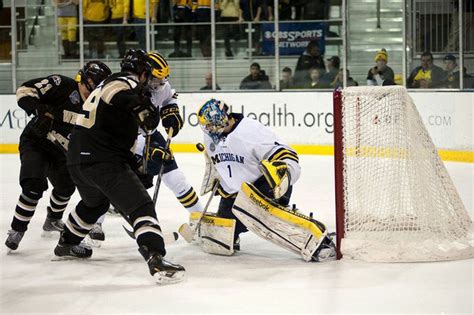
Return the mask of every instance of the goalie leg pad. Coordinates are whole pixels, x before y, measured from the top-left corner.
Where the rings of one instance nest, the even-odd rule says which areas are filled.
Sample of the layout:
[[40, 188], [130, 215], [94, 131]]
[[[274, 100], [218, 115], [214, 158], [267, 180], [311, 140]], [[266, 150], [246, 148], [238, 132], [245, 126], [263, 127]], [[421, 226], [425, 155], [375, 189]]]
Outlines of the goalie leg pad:
[[220, 177], [216, 169], [206, 152], [204, 155], [206, 164], [205, 171], [202, 181], [201, 186], [200, 195], [202, 196], [206, 194], [210, 191], [212, 191], [215, 182], [220, 180]]
[[[202, 220], [199, 229], [197, 232], [197, 243], [204, 252], [211, 254], [230, 256], [234, 254], [234, 240], [236, 220], [218, 217], [211, 214], [206, 214]], [[192, 212], [190, 218], [190, 226], [195, 227], [202, 213], [197, 212]]]
[[319, 250], [327, 236], [327, 230], [324, 224], [299, 213], [294, 212], [271, 201], [250, 184], [244, 183], [241, 190], [238, 195], [233, 207], [233, 212], [240, 221], [250, 230], [261, 237], [268, 240], [277, 245], [302, 256], [305, 261], [315, 260], [312, 256], [317, 256]]

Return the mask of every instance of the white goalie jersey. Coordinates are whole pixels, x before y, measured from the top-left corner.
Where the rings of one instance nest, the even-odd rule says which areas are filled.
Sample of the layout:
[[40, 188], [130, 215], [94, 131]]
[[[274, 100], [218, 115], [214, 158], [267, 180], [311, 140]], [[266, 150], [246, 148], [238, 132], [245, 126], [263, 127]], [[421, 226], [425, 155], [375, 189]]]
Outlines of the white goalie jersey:
[[288, 166], [291, 178], [290, 184], [293, 185], [298, 179], [300, 175], [300, 167], [298, 163], [298, 157], [295, 151], [285, 144], [269, 128], [254, 120], [249, 118], [245, 118], [239, 114], [230, 114], [237, 119], [236, 125], [233, 130], [222, 139], [218, 144], [214, 144], [210, 136], [204, 133], [204, 142], [207, 149], [206, 152], [221, 178], [221, 195], [231, 195], [240, 191], [242, 183], [246, 182], [253, 183], [262, 175], [259, 169], [259, 165], [262, 160], [281, 160], [286, 162]]

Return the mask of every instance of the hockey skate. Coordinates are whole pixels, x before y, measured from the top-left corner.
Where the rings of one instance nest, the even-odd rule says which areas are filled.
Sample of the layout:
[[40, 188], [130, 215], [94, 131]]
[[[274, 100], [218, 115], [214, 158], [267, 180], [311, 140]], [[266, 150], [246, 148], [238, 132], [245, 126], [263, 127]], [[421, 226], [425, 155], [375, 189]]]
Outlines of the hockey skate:
[[43, 225], [43, 231], [42, 236], [45, 237], [49, 237], [55, 235], [57, 234], [53, 232], [62, 232], [64, 229], [64, 222], [60, 219], [56, 219], [48, 217], [47, 217]]
[[19, 244], [23, 237], [25, 233], [26, 232], [19, 232], [12, 229], [8, 231], [8, 236], [6, 241], [5, 244], [9, 249], [9, 252], [17, 249], [19, 245]]
[[312, 260], [316, 262], [322, 262], [331, 261], [336, 259], [336, 248], [334, 243], [332, 240], [334, 236], [335, 238], [335, 233], [330, 233], [324, 238], [323, 242], [319, 248], [313, 255], [313, 256]]
[[88, 245], [92, 247], [100, 247], [102, 242], [105, 240], [105, 235], [102, 228], [102, 224], [96, 223], [93, 227], [88, 234], [84, 240], [84, 242]]
[[63, 260], [79, 258], [84, 259], [82, 258], [87, 258], [91, 257], [92, 253], [92, 249], [88, 246], [82, 243], [77, 245], [65, 243], [64, 238], [62, 234], [57, 245], [54, 250], [55, 258], [54, 256], [53, 260]]
[[147, 262], [149, 268], [150, 274], [154, 277], [157, 284], [171, 284], [179, 282], [183, 280], [185, 271], [184, 267], [178, 264], [174, 264], [165, 260], [162, 255], [155, 253], [149, 253], [146, 247], [143, 246], [139, 248], [139, 252], [140, 252]]

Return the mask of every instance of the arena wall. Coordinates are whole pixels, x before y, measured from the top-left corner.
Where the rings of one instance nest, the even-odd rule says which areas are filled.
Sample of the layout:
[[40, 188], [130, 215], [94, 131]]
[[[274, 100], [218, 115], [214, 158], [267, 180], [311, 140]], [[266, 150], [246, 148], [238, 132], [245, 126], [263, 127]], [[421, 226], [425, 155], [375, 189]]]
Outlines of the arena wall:
[[[333, 155], [333, 133], [332, 92], [293, 92], [289, 93], [279, 92], [256, 92], [254, 93], [183, 93], [179, 95], [181, 112], [185, 120], [185, 126], [178, 136], [173, 140], [173, 149], [178, 152], [195, 152], [194, 144], [202, 140], [202, 134], [198, 124], [196, 112], [199, 106], [212, 97], [221, 99], [231, 106], [233, 112], [241, 112], [247, 117], [251, 117], [269, 126], [285, 141], [293, 145], [300, 154]], [[474, 93], [462, 92], [412, 92], [411, 95], [431, 136], [443, 159], [453, 161], [474, 162], [473, 119]], [[19, 137], [23, 128], [29, 120], [24, 111], [17, 106], [15, 95], [0, 95], [0, 128], [1, 132], [0, 141], [0, 153], [17, 153]]]

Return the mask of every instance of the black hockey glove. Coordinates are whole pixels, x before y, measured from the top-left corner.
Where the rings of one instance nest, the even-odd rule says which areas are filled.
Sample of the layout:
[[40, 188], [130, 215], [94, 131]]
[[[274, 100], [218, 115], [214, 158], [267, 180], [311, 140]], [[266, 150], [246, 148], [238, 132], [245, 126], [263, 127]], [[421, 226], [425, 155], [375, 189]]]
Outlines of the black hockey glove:
[[33, 122], [31, 131], [34, 136], [38, 138], [45, 138], [48, 133], [51, 129], [52, 128], [53, 120], [50, 115], [45, 115], [44, 113], [40, 115], [35, 117]]
[[183, 125], [183, 120], [180, 115], [178, 106], [175, 104], [170, 104], [172, 105], [168, 105], [161, 108], [160, 113], [162, 124], [168, 134], [168, 132], [170, 127], [174, 128], [173, 129], [173, 132], [172, 137], [176, 136]]
[[137, 154], [134, 154], [134, 155], [129, 161], [130, 166], [146, 189], [151, 188], [153, 185], [153, 175], [148, 173], [146, 174], [143, 173], [144, 169], [143, 168], [143, 157]]
[[144, 102], [135, 106], [132, 110], [136, 117], [139, 125], [146, 133], [150, 133], [154, 131], [158, 125], [160, 118], [156, 109], [149, 99], [144, 99]]

